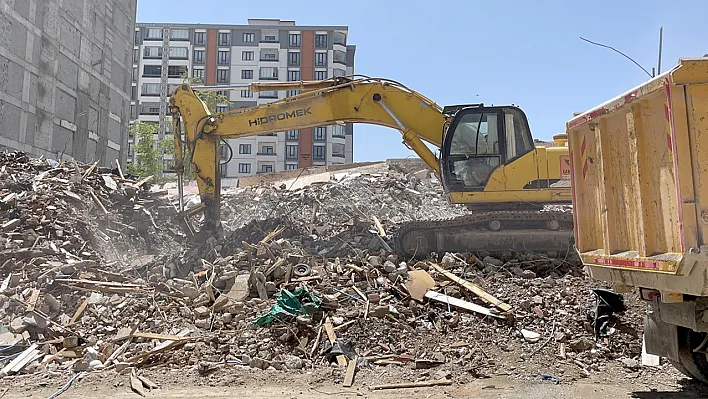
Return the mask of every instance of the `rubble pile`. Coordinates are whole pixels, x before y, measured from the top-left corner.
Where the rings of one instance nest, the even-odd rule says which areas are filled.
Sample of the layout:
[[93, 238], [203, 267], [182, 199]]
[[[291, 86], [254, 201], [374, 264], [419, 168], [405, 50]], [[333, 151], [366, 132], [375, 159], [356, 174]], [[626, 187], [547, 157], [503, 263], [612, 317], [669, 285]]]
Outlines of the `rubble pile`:
[[[0, 209], [16, 221], [5, 232], [0, 303], [0, 349], [6, 364], [0, 374], [26, 373], [42, 369], [67, 372], [159, 366], [195, 369], [202, 375], [227, 364], [263, 369], [294, 370], [333, 367], [334, 380], [350, 387], [357, 369], [381, 368], [418, 382], [480, 377], [501, 373], [523, 376], [549, 373], [561, 378], [576, 378], [599, 372], [620, 360], [632, 366], [641, 352], [641, 306], [634, 296], [624, 298], [627, 310], [618, 310], [602, 328], [588, 314], [595, 284], [585, 279], [576, 258], [569, 254], [526, 254], [495, 258], [483, 253], [438, 254], [422, 262], [401, 258], [390, 249], [389, 237], [399, 224], [407, 220], [456, 216], [469, 211], [446, 202], [439, 184], [428, 172], [418, 169], [411, 173], [386, 163], [334, 174], [321, 181], [297, 186], [297, 181], [236, 189], [223, 195], [222, 217], [226, 228], [225, 235], [187, 246], [171, 220], [175, 206], [158, 200], [160, 194], [129, 178], [117, 178], [115, 172], [87, 166], [3, 158], [3, 172], [17, 177], [2, 187], [1, 195], [16, 202]], [[105, 234], [112, 241], [123, 240], [131, 252], [118, 260], [102, 249]]]

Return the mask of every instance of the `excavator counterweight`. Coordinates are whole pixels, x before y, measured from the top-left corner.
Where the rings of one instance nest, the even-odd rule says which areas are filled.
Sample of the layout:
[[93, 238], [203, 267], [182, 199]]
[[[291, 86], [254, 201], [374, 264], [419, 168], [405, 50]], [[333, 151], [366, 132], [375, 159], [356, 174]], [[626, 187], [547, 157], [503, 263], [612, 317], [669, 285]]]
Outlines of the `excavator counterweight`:
[[[550, 205], [571, 204], [570, 186], [564, 183], [569, 174], [567, 146], [537, 147], [532, 138], [526, 115], [516, 106], [489, 106], [474, 104], [441, 107], [431, 100], [397, 82], [386, 79], [353, 76], [303, 82], [252, 83], [246, 87], [253, 92], [264, 91], [302, 90], [300, 94], [257, 106], [235, 109], [220, 113], [211, 113], [197, 95], [196, 90], [229, 90], [246, 88], [241, 86], [193, 87], [186, 83], [179, 86], [171, 96], [170, 105], [174, 123], [177, 173], [182, 171], [182, 142], [191, 153], [205, 217], [202, 229], [210, 230], [220, 227], [220, 187], [218, 143], [223, 140], [343, 123], [365, 123], [389, 127], [401, 132], [404, 145], [414, 151], [439, 178], [451, 203], [465, 204], [476, 212], [455, 219], [416, 221], [400, 226], [394, 240], [397, 251], [408, 256], [427, 256], [431, 252], [459, 251], [524, 252], [566, 251], [572, 248], [572, 213], [546, 209]], [[429, 145], [440, 150], [439, 158], [430, 150]], [[556, 143], [564, 143], [564, 137], [558, 137]]]

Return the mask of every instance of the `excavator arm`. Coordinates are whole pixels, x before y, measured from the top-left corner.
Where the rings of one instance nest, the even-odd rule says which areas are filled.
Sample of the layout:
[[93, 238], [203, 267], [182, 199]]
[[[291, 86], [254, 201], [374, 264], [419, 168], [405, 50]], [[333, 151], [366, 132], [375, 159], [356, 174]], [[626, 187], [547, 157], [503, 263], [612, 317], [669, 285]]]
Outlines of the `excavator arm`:
[[[373, 124], [397, 129], [401, 132], [404, 144], [411, 149], [439, 176], [439, 163], [434, 153], [426, 146], [425, 141], [439, 148], [442, 144], [445, 126], [447, 119], [442, 108], [424, 96], [394, 81], [364, 77], [353, 79], [338, 77], [320, 81], [304, 82], [252, 83], [247, 88], [253, 92], [268, 90], [303, 90], [301, 94], [262, 105], [238, 109], [212, 115], [191, 86], [185, 83], [179, 86], [171, 96], [170, 105], [175, 125], [175, 166], [181, 188], [183, 170], [181, 133], [183, 124], [186, 144], [190, 150], [205, 217], [205, 228], [217, 227], [220, 219], [219, 206], [220, 184], [217, 151], [220, 140], [237, 138], [348, 122]], [[197, 90], [212, 90], [245, 89], [243, 87], [216, 86]]]

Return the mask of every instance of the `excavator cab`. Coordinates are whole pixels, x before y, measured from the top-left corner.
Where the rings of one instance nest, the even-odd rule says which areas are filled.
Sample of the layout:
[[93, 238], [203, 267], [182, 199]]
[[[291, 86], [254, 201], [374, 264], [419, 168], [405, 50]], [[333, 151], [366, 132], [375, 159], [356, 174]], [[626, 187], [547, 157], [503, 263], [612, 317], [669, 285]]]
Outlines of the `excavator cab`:
[[[444, 112], [454, 113], [444, 138], [441, 150], [440, 165], [442, 182], [447, 192], [460, 192], [505, 191], [511, 188], [505, 173], [494, 173], [500, 168], [533, 151], [534, 145], [527, 119], [522, 110], [514, 106], [486, 106], [480, 105], [445, 107]], [[538, 170], [529, 177], [531, 182], [538, 181]]]

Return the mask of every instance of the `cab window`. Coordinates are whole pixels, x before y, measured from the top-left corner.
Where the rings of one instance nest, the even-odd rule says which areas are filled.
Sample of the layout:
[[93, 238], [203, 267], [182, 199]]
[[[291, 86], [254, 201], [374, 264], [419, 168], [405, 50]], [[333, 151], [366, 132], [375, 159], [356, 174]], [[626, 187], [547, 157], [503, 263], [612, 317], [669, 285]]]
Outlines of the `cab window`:
[[534, 147], [529, 129], [526, 121], [522, 113], [518, 109], [508, 108], [504, 111], [506, 138], [506, 160], [507, 162], [532, 150]]

